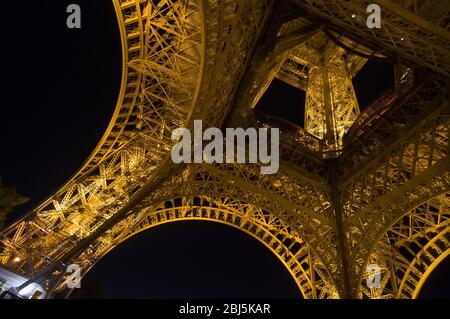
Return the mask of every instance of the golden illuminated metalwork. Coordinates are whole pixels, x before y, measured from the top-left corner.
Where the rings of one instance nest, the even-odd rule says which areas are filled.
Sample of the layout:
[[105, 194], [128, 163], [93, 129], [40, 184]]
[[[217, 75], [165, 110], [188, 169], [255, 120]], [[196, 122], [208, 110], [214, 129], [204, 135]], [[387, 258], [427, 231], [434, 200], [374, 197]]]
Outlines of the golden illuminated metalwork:
[[[384, 8], [382, 29], [371, 30], [353, 21], [352, 14], [364, 15], [367, 3], [353, 1], [195, 0], [113, 0], [120, 28], [123, 53], [122, 86], [113, 119], [100, 143], [83, 166], [67, 183], [40, 206], [1, 233], [0, 265], [29, 277], [31, 282], [38, 282], [48, 289], [50, 297], [57, 293], [69, 293], [64, 265], [75, 263], [81, 266], [83, 275], [116, 246], [137, 233], [164, 223], [185, 220], [209, 220], [237, 227], [258, 239], [278, 257], [292, 275], [304, 298], [415, 298], [431, 271], [450, 253], [449, 208], [450, 188], [450, 109], [448, 104], [449, 34], [444, 25], [450, 4], [442, 1], [437, 11], [422, 1], [377, 1]], [[209, 125], [277, 126], [273, 119], [251, 111], [275, 77], [307, 92], [305, 130], [288, 124], [281, 132], [280, 171], [273, 175], [261, 175], [257, 164], [213, 164], [175, 165], [170, 161], [171, 131], [178, 127], [191, 127], [196, 118]], [[369, 58], [382, 58], [397, 62], [397, 87], [360, 114], [351, 80]], [[367, 264], [378, 264], [381, 270], [380, 287], [366, 286]]]

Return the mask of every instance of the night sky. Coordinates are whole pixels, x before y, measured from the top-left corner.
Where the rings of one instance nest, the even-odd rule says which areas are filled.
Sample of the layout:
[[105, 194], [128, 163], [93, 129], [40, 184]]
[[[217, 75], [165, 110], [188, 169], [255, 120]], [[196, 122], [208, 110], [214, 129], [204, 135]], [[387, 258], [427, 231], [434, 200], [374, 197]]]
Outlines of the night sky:
[[[0, 133], [1, 139], [0, 174], [5, 185], [15, 185], [19, 193], [31, 197], [30, 202], [18, 208], [7, 221], [13, 221], [47, 198], [79, 168], [94, 148], [105, 130], [113, 113], [120, 85], [121, 59], [120, 37], [111, 0], [58, 0], [30, 1], [2, 3], [1, 31], [3, 60], [2, 71]], [[231, 227], [215, 223], [190, 221], [167, 224], [141, 233], [116, 248], [93, 268], [82, 282], [83, 288], [73, 297], [156, 298], [299, 298], [298, 288], [283, 265], [266, 247], [249, 235]], [[299, 125], [303, 122], [304, 93], [296, 90], [280, 81], [275, 81], [257, 108], [288, 119]], [[368, 63], [354, 81], [356, 93], [362, 108], [392, 84], [392, 66]], [[447, 257], [423, 288], [423, 297], [449, 297], [450, 277], [447, 273], [450, 263]], [[82, 28], [70, 30], [66, 26], [66, 7], [71, 3], [80, 4], [82, 12]], [[371, 81], [374, 76], [380, 81]]]

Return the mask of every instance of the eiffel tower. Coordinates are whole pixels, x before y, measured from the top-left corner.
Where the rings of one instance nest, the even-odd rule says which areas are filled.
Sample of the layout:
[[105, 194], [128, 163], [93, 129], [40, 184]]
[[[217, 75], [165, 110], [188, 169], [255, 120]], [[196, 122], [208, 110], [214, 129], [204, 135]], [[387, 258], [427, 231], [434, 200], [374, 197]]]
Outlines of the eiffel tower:
[[[304, 298], [416, 298], [429, 275], [450, 252], [450, 108], [448, 103], [450, 64], [449, 1], [377, 0], [381, 10], [381, 28], [366, 27], [368, 1], [319, 0], [113, 0], [121, 36], [123, 66], [120, 93], [112, 120], [99, 144], [81, 168], [47, 200], [1, 233], [0, 275], [9, 291], [27, 297], [51, 298], [57, 295], [70, 296], [68, 265], [79, 265], [82, 277], [112, 249], [137, 233], [165, 223], [182, 220], [205, 220], [228, 224], [254, 236], [277, 256], [291, 274]], [[193, 120], [199, 120], [207, 127], [280, 127], [280, 169], [276, 175], [261, 175], [259, 164], [174, 164], [170, 158], [172, 130], [181, 127], [193, 128]], [[255, 111], [255, 106], [275, 78], [306, 92], [304, 128]], [[352, 79], [370, 59], [389, 61], [395, 66], [395, 86], [361, 112], [353, 88]], [[35, 286], [42, 287], [38, 295], [25, 293]], [[368, 285], [376, 274], [378, 285]]]

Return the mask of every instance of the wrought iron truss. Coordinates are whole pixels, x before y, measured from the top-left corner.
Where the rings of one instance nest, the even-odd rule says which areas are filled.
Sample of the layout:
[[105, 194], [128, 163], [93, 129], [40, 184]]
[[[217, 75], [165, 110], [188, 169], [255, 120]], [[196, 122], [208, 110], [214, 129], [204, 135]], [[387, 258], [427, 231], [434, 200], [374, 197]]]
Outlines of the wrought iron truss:
[[[362, 26], [351, 15], [366, 15], [366, 1], [184, 0], [113, 0], [120, 28], [123, 53], [122, 87], [113, 119], [100, 143], [80, 170], [59, 190], [41, 205], [1, 233], [0, 264], [43, 284], [51, 293], [69, 293], [64, 265], [75, 263], [81, 265], [83, 276], [104, 256], [122, 242], [140, 232], [164, 223], [181, 220], [206, 220], [228, 224], [251, 234], [273, 252], [288, 269], [304, 298], [415, 298], [430, 272], [450, 253], [449, 217], [450, 213], [450, 109], [448, 103], [449, 47], [448, 16], [450, 5], [445, 1], [434, 7], [423, 1], [377, 1], [383, 9], [382, 29], [371, 30]], [[192, 127], [194, 119], [202, 119], [205, 126], [281, 127], [280, 170], [276, 175], [261, 175], [257, 164], [210, 164], [176, 165], [170, 161], [171, 133], [175, 127]], [[275, 77], [307, 92], [305, 129], [282, 123], [252, 110]], [[397, 88], [360, 114], [351, 80], [369, 58], [385, 59], [396, 62], [398, 77]], [[374, 263], [381, 265], [382, 277], [380, 288], [368, 288], [366, 265]]]

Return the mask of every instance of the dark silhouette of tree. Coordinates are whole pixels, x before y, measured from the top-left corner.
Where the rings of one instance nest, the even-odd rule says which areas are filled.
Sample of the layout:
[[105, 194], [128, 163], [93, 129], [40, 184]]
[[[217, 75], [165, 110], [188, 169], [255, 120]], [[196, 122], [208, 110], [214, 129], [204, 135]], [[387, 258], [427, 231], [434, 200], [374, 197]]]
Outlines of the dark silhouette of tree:
[[13, 211], [14, 207], [21, 205], [29, 201], [29, 198], [26, 197], [17, 193], [15, 187], [11, 186], [7, 186], [3, 185], [2, 181], [0, 176], [0, 230], [4, 228], [7, 214]]

